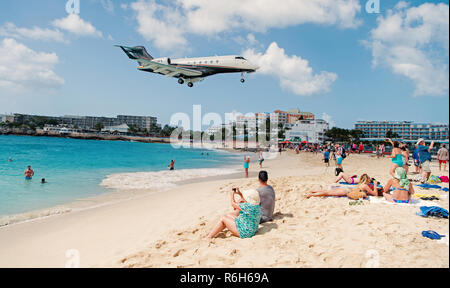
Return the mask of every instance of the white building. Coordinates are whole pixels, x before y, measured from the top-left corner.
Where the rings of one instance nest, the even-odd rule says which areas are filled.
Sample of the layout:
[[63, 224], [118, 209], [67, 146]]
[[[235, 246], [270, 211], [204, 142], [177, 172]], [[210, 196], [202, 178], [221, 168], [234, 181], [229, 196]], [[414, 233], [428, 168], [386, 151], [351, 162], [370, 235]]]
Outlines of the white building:
[[286, 131], [286, 139], [290, 140], [294, 140], [296, 139], [300, 141], [306, 141], [312, 143], [323, 143], [326, 139], [326, 133], [329, 129], [329, 125], [326, 121], [319, 119], [314, 120], [300, 120], [290, 128], [292, 129]]
[[73, 128], [74, 127], [69, 127], [62, 125], [53, 126], [55, 125], [45, 125], [43, 129], [43, 132], [53, 134], [69, 134], [76, 133], [80, 132], [78, 130]]
[[112, 126], [108, 126], [103, 128], [102, 131], [103, 132], [115, 133], [115, 132], [127, 134], [129, 130], [129, 126], [126, 124], [120, 124], [122, 125]]
[[205, 133], [210, 136], [220, 132], [222, 132], [223, 127], [224, 128], [228, 131], [232, 131], [233, 127], [233, 124], [229, 123], [231, 124], [213, 125], [211, 126], [205, 130]]

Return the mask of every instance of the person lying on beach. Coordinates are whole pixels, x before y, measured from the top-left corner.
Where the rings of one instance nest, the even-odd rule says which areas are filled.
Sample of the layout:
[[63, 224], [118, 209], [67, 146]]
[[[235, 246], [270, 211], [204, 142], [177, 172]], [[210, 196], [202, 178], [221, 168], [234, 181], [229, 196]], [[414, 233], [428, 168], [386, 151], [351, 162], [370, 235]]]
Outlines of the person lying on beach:
[[[234, 209], [234, 212], [222, 217], [209, 234], [208, 238], [213, 238], [226, 228], [235, 236], [241, 238], [250, 238], [254, 236], [258, 229], [261, 217], [261, 210], [259, 194], [256, 190], [244, 190], [241, 192], [237, 187], [231, 190], [231, 204]], [[239, 201], [235, 201], [235, 195], [240, 197]]]
[[392, 163], [390, 171], [390, 175], [393, 177], [394, 177], [395, 169], [399, 167], [403, 167], [404, 164], [403, 159], [402, 151], [400, 147], [400, 142], [396, 141], [393, 141], [389, 138], [385, 140], [388, 141], [392, 144], [393, 147], [391, 156], [388, 156], [388, 158], [392, 158]]
[[360, 179], [358, 184], [355, 189], [353, 187], [345, 186], [331, 186], [329, 190], [325, 190], [313, 191], [307, 194], [305, 198], [318, 197], [325, 197], [334, 196], [339, 197], [348, 196], [348, 194], [354, 190], [359, 189], [360, 191], [365, 193], [366, 197], [365, 198], [369, 195], [374, 196], [378, 196], [377, 188], [372, 188], [378, 186], [378, 182], [375, 180], [372, 187], [371, 181], [373, 180], [366, 174], [363, 174]]
[[413, 186], [408, 179], [406, 172], [402, 167], [398, 167], [395, 171], [393, 179], [390, 179], [384, 188], [384, 195], [385, 199], [391, 202], [398, 203], [409, 203], [411, 197], [414, 193], [414, 189]]
[[[337, 183], [343, 180], [347, 183], [350, 184], [357, 184], [361, 181], [360, 180], [356, 175], [351, 176], [351, 177], [346, 174], [342, 172], [341, 172], [337, 179], [336, 179], [335, 183]], [[365, 173], [364, 175], [366, 175]]]

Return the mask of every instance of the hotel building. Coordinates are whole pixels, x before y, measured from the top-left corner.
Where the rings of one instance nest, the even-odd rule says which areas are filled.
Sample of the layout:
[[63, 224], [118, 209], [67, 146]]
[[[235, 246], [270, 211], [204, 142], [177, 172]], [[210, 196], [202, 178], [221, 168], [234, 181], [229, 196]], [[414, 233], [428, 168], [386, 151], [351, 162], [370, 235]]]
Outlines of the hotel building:
[[355, 129], [363, 131], [364, 139], [385, 139], [388, 131], [398, 134], [402, 139], [413, 141], [423, 137], [426, 140], [430, 140], [441, 141], [449, 139], [449, 124], [415, 123], [411, 121], [358, 121], [355, 125]]

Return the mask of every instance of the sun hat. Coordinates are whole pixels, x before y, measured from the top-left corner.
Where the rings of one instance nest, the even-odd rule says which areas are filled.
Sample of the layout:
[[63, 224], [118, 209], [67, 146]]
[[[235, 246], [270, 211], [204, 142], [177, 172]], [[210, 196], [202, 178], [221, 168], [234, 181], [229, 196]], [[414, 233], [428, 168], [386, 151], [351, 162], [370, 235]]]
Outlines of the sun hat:
[[255, 190], [255, 189], [252, 189], [248, 190], [243, 190], [242, 193], [243, 196], [245, 201], [253, 205], [259, 205], [260, 203], [260, 197], [258, 191]]
[[418, 140], [416, 144], [417, 145], [421, 144], [419, 143], [426, 141], [422, 138], [418, 139]]

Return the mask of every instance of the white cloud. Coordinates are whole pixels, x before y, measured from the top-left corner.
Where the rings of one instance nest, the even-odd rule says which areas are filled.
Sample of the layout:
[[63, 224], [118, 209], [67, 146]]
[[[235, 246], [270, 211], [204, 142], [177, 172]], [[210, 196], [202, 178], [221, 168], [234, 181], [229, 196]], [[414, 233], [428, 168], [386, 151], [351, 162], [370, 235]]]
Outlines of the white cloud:
[[378, 26], [372, 30], [370, 40], [363, 42], [372, 50], [373, 60], [373, 66], [383, 65], [388, 67], [396, 74], [404, 76], [412, 80], [415, 85], [414, 96], [425, 95], [444, 95], [448, 93], [449, 85], [449, 69], [448, 65], [449, 45], [449, 6], [445, 4], [436, 4], [426, 3], [416, 7], [409, 7], [408, 3], [401, 1], [394, 9], [389, 11], [385, 17], [381, 16], [377, 20]]
[[284, 49], [280, 48], [274, 41], [264, 54], [251, 49], [247, 50], [242, 54], [252, 62], [260, 66], [258, 73], [263, 74], [271, 75], [279, 78], [281, 87], [291, 91], [298, 95], [310, 95], [329, 91], [331, 84], [335, 82], [338, 78], [337, 74], [324, 71], [317, 74], [314, 73], [307, 60], [295, 55], [290, 56], [286, 55]]
[[54, 67], [59, 61], [58, 56], [54, 53], [36, 52], [13, 39], [9, 38], [5, 38], [0, 43], [0, 90], [4, 89], [13, 92], [31, 91], [37, 89], [53, 89], [61, 87], [65, 81], [53, 71]]
[[2, 26], [0, 26], [0, 36], [6, 37], [10, 37], [18, 39], [30, 39], [44, 41], [54, 41], [67, 43], [67, 40], [64, 39], [64, 34], [60, 31], [56, 29], [43, 29], [38, 27], [28, 28], [21, 28], [12, 23], [6, 23]]
[[75, 34], [79, 36], [85, 36], [102, 37], [102, 33], [95, 28], [92, 24], [80, 18], [80, 16], [76, 14], [70, 14], [65, 18], [57, 19], [52, 22], [53, 26], [67, 31]]
[[135, 12], [138, 25], [137, 31], [148, 41], [153, 41], [156, 46], [165, 49], [172, 49], [186, 44], [186, 34], [206, 35], [210, 36], [219, 33], [237, 30], [243, 30], [253, 32], [264, 32], [271, 28], [282, 28], [307, 23], [311, 23], [323, 25], [336, 25], [342, 28], [355, 28], [361, 23], [357, 16], [361, 10], [361, 6], [358, 0], [311, 0], [307, 1], [287, 0], [280, 4], [279, 0], [249, 0], [245, 1], [237, 0], [180, 0], [159, 4], [152, 0], [138, 0], [130, 5], [131, 9]]
[[[136, 17], [139, 24], [137, 31], [148, 41], [152, 41], [156, 47], [167, 50], [176, 47], [184, 46], [186, 44], [186, 40], [183, 36], [184, 32], [182, 28], [183, 22], [182, 17], [177, 10], [171, 8], [171, 7], [160, 5], [151, 0], [152, 1], [140, 1], [132, 3], [131, 8], [137, 13]], [[156, 15], [161, 15], [160, 19]]]
[[109, 13], [113, 14], [114, 12], [114, 5], [112, 1], [113, 0], [100, 0], [100, 2], [104, 9]]
[[322, 119], [329, 123], [329, 127], [331, 128], [335, 127], [335, 123], [333, 119], [333, 117], [328, 114], [324, 112], [323, 114], [322, 112]]

